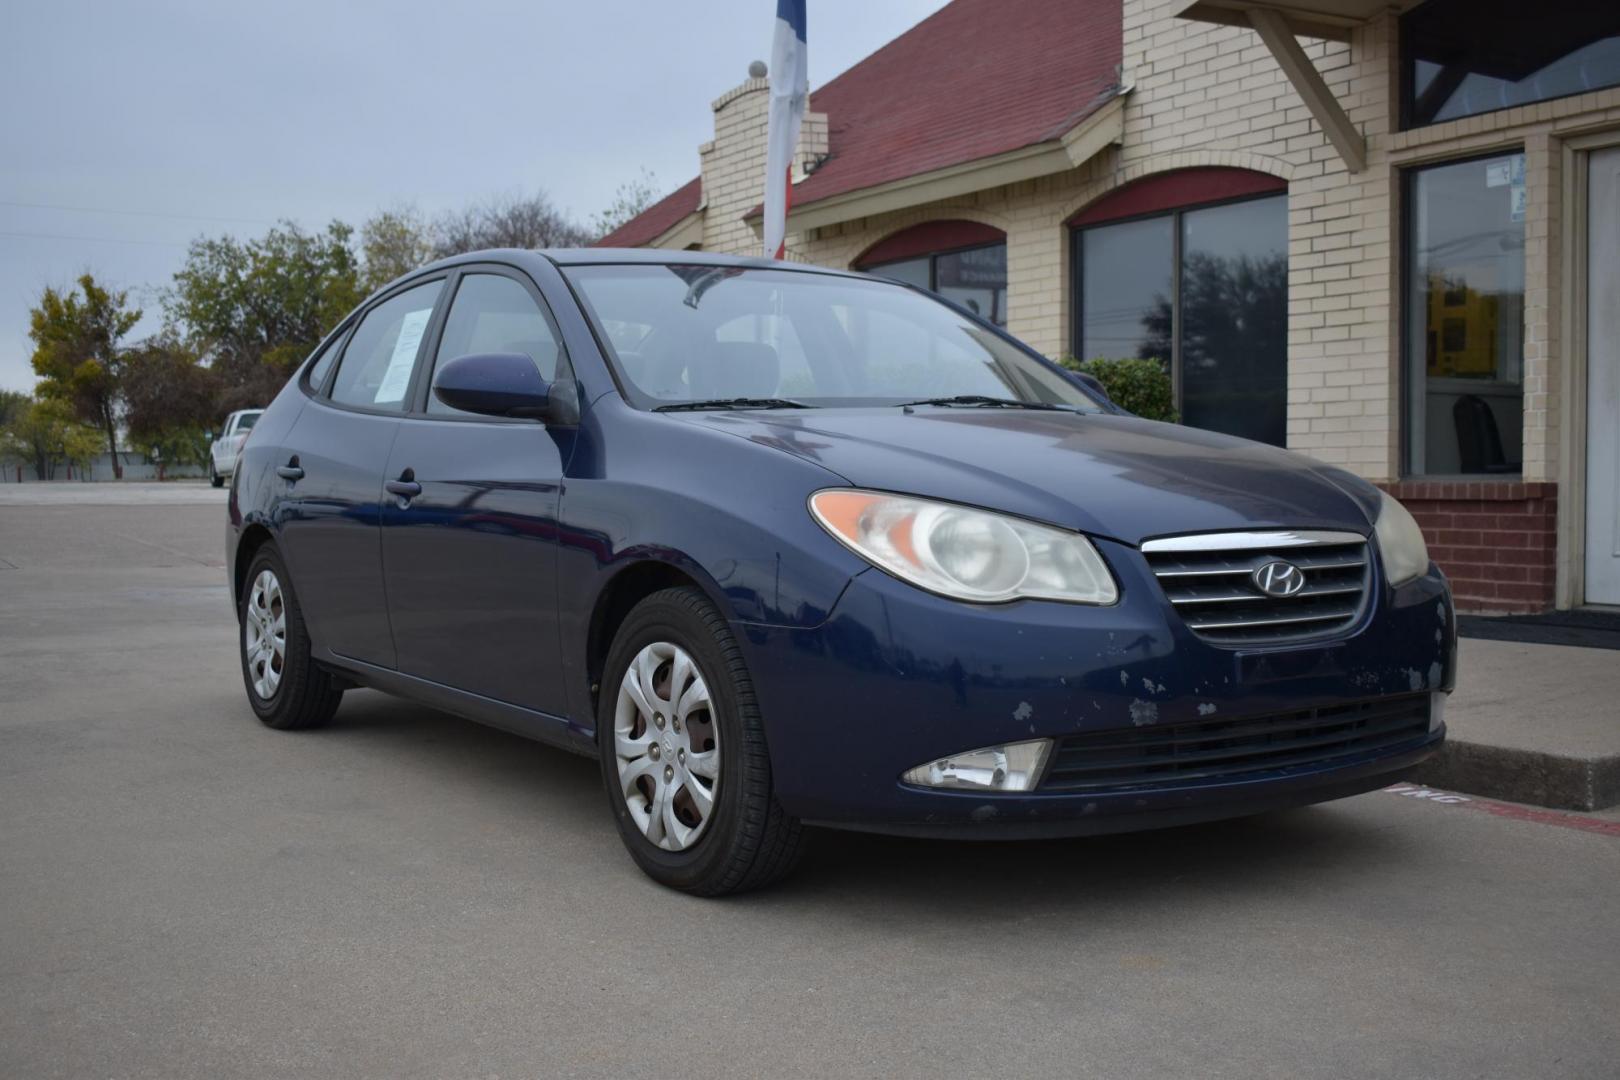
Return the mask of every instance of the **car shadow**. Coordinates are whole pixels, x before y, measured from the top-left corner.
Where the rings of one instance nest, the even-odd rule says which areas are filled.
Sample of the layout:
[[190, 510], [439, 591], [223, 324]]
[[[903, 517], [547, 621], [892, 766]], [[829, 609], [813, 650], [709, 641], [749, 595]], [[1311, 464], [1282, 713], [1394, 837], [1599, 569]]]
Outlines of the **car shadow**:
[[[1028, 918], [1136, 904], [1160, 896], [1230, 897], [1234, 894], [1322, 889], [1378, 865], [1410, 865], [1414, 840], [1403, 832], [1335, 803], [1238, 819], [1144, 832], [1054, 840], [982, 841], [907, 838], [816, 828], [803, 865], [791, 880], [776, 888], [726, 901], [766, 909], [813, 905], [822, 913], [844, 907], [863, 920], [893, 904], [949, 921], [956, 915], [982, 918], [989, 910]], [[351, 693], [333, 725], [319, 737], [360, 744], [380, 768], [408, 767], [416, 779], [448, 788], [474, 786], [495, 812], [590, 836], [602, 843], [604, 856], [618, 859], [617, 838], [603, 804], [598, 767], [591, 759], [380, 694]]]

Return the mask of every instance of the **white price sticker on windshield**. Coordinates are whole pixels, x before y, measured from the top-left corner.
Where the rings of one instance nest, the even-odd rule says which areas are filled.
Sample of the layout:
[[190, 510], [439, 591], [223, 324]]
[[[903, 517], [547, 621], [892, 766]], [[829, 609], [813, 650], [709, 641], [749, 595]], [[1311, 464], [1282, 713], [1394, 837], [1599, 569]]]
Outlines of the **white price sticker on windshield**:
[[407, 388], [416, 354], [432, 312], [430, 307], [408, 312], [402, 319], [400, 331], [386, 370], [374, 397], [374, 403], [392, 403], [402, 401]]

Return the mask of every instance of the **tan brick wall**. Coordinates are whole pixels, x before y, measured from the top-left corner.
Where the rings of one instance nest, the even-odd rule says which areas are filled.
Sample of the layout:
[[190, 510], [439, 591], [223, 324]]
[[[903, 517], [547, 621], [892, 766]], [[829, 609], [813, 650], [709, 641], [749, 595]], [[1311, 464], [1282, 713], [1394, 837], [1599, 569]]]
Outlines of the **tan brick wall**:
[[[1351, 175], [1254, 31], [1176, 19], [1186, 0], [1124, 0], [1124, 80], [1128, 86], [1122, 143], [1069, 172], [849, 222], [787, 238], [791, 258], [847, 267], [867, 247], [901, 228], [939, 218], [965, 218], [1002, 228], [1008, 235], [1009, 329], [1048, 355], [1064, 354], [1072, 341], [1068, 217], [1111, 189], [1153, 173], [1206, 164], [1250, 168], [1289, 182], [1288, 445], [1382, 482], [1399, 477], [1400, 358], [1399, 195], [1402, 167], [1523, 146], [1527, 159], [1524, 480], [1558, 479], [1561, 180], [1562, 135], [1620, 122], [1620, 90], [1608, 90], [1405, 132], [1396, 131], [1396, 19], [1385, 15], [1358, 29], [1347, 44], [1304, 40], [1305, 51], [1367, 142], [1367, 168]], [[762, 197], [766, 93], [763, 81], [744, 84], [715, 103], [716, 139], [703, 150], [706, 249], [755, 254], [759, 238], [741, 219]]]

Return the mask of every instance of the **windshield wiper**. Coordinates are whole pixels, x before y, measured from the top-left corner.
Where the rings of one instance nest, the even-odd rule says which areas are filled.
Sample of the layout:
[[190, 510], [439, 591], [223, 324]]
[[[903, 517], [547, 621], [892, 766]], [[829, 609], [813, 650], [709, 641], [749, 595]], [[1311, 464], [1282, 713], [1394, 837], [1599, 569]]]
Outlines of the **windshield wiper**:
[[902, 403], [899, 407], [906, 407], [922, 405], [1014, 408], [1053, 411], [1079, 411], [1071, 407], [1058, 404], [974, 394], [959, 395], [926, 399]]
[[812, 408], [817, 407], [806, 403], [786, 398], [762, 398], [738, 397], [726, 399], [711, 399], [677, 402], [654, 407], [653, 411], [663, 412], [670, 411], [684, 411], [718, 409], [741, 409]]

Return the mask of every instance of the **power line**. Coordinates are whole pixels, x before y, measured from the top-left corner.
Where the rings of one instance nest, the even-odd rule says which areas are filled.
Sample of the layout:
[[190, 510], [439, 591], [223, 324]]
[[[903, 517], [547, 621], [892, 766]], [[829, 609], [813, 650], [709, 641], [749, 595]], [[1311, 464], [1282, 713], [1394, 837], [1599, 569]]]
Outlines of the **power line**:
[[155, 211], [99, 208], [0, 200], [0, 206], [20, 208], [114, 215], [151, 217], [168, 219], [244, 223], [262, 225], [271, 225], [275, 223], [265, 220], [240, 217], [199, 215]]
[[190, 245], [186, 242], [91, 236], [22, 232], [0, 231], [0, 237], [54, 240], [80, 242], [102, 242], [185, 248]]

